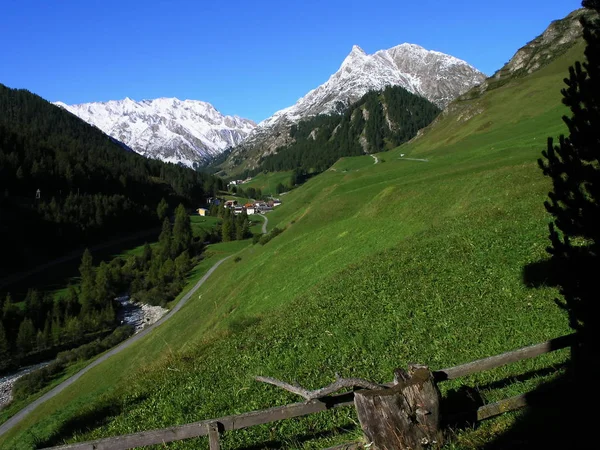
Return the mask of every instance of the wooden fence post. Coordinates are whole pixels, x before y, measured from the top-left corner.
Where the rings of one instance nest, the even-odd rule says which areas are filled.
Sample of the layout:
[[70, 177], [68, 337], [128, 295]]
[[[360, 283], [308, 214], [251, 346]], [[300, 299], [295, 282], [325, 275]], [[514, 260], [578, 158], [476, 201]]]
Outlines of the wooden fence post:
[[442, 436], [439, 430], [440, 416], [440, 393], [428, 367], [420, 365], [410, 365], [408, 373], [401, 369], [396, 369], [395, 385], [389, 389], [356, 391], [354, 400], [359, 420], [364, 433], [368, 441], [377, 450], [409, 449], [413, 450], [440, 447]]
[[207, 425], [208, 429], [209, 441], [209, 446], [210, 450], [219, 450], [220, 448], [218, 423], [216, 422], [212, 422]]

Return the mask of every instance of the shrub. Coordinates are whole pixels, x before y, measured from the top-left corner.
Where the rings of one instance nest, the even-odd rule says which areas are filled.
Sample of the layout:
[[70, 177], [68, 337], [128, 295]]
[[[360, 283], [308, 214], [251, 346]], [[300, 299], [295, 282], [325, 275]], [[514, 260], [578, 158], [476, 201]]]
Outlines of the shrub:
[[259, 240], [259, 244], [264, 245], [270, 241], [272, 239], [283, 232], [284, 230], [285, 229], [280, 229], [276, 227], [275, 227], [267, 234], [261, 236]]
[[13, 395], [15, 399], [23, 399], [45, 387], [48, 383], [62, 375], [68, 366], [78, 361], [88, 359], [106, 350], [115, 346], [126, 339], [133, 334], [134, 328], [128, 324], [117, 328], [109, 335], [102, 339], [98, 339], [71, 350], [60, 352], [55, 360], [47, 366], [32, 372], [21, 377], [15, 382], [13, 390]]

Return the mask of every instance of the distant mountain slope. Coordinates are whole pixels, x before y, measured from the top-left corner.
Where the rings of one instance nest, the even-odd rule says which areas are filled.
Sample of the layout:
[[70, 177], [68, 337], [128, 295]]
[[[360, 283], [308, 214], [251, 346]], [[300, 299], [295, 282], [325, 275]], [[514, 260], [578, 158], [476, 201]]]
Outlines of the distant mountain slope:
[[[569, 52], [575, 46], [582, 43], [582, 27], [579, 21], [583, 15], [592, 15], [588, 10], [579, 9], [572, 12], [562, 19], [553, 21], [542, 34], [538, 36], [519, 49], [505, 65], [479, 85], [474, 87], [459, 97], [446, 108], [442, 112], [433, 123], [418, 134], [422, 134], [437, 126], [439, 122], [450, 116], [460, 123], [468, 121], [472, 118], [483, 113], [486, 107], [484, 102], [472, 102], [471, 100], [480, 98], [486, 93], [511, 83], [516, 83], [519, 79], [534, 74], [553, 62], [562, 55]], [[459, 125], [454, 123], [453, 128]], [[444, 129], [437, 127], [438, 131]], [[568, 76], [567, 72], [562, 76]]]
[[224, 116], [210, 104], [206, 102], [191, 100], [182, 101], [176, 98], [162, 98], [150, 100], [135, 101], [127, 98], [117, 101], [88, 103], [75, 105], [67, 105], [61, 102], [55, 103], [125, 144], [138, 153], [147, 157], [160, 159], [164, 161], [183, 164], [189, 167], [200, 164], [220, 154], [227, 148], [241, 143], [256, 125], [250, 120], [234, 116]]
[[350, 106], [343, 114], [319, 115], [302, 121], [292, 126], [290, 134], [294, 141], [289, 145], [278, 148], [276, 153], [269, 155], [262, 159], [258, 170], [278, 171], [295, 170], [311, 173], [324, 171], [341, 157], [378, 152], [396, 147], [414, 137], [418, 130], [428, 125], [440, 112], [439, 108], [424, 98], [411, 93], [399, 86], [385, 88], [383, 91], [372, 91], [366, 94], [358, 101]]
[[485, 80], [486, 76], [463, 60], [435, 51], [430, 51], [413, 44], [402, 44], [387, 50], [381, 50], [372, 55], [367, 55], [359, 46], [354, 46], [337, 71], [323, 84], [305, 95], [294, 105], [279, 111], [269, 118], [260, 123], [239, 148], [234, 149], [233, 155], [239, 152], [243, 158], [252, 157], [254, 153], [266, 154], [271, 153], [277, 148], [290, 142], [289, 132], [291, 125], [307, 118], [321, 114], [340, 113], [368, 92], [374, 90], [381, 90], [388, 86], [400, 86], [412, 93], [422, 96], [442, 108], [459, 95]]
[[5, 268], [8, 272], [31, 266], [57, 255], [63, 255], [69, 249], [92, 244], [119, 234], [147, 229], [158, 225], [156, 207], [163, 197], [174, 207], [180, 202], [193, 206], [222, 187], [222, 180], [190, 169], [149, 159], [125, 150], [106, 134], [64, 110], [25, 90], [10, 89], [0, 84], [0, 239], [3, 256], [0, 260], [0, 278]]

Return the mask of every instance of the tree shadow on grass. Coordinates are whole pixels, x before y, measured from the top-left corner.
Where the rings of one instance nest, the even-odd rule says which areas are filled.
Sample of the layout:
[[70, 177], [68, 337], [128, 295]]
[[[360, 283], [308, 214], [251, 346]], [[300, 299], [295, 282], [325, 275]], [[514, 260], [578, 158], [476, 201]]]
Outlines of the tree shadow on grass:
[[529, 371], [519, 375], [513, 376], [499, 380], [484, 384], [478, 386], [480, 390], [490, 390], [501, 389], [517, 382], [522, 382], [537, 377], [545, 377], [557, 372], [558, 371], [566, 368], [568, 364], [566, 361], [552, 366]]
[[556, 280], [558, 280], [557, 273], [560, 270], [555, 261], [550, 258], [531, 263], [523, 267], [522, 272], [522, 278], [524, 285], [530, 288], [553, 287], [558, 287]]
[[329, 430], [292, 436], [284, 440], [272, 439], [268, 441], [264, 441], [259, 444], [243, 447], [239, 450], [252, 450], [273, 449], [290, 448], [291, 446], [295, 447], [312, 440], [330, 438], [350, 431], [354, 431], [359, 427], [353, 423], [349, 423], [341, 427], [336, 427]]
[[[76, 435], [80, 435], [106, 424], [113, 418], [123, 413], [125, 409], [125, 405], [116, 398], [112, 398], [92, 409], [87, 409], [63, 423], [52, 435], [44, 439], [40, 439], [35, 443], [37, 448], [44, 448], [64, 444], [67, 440]], [[127, 403], [127, 407], [135, 406], [145, 400], [146, 397], [140, 396], [133, 401]]]
[[[585, 386], [573, 370], [572, 359], [558, 367], [543, 369], [541, 374], [548, 375], [558, 369], [566, 369], [564, 373], [554, 379], [543, 384], [525, 395], [526, 407], [516, 419], [509, 429], [481, 447], [487, 450], [545, 448], [551, 449], [558, 448], [578, 449], [591, 447], [590, 437], [583, 423], [587, 407], [592, 406], [589, 395], [589, 390], [594, 390], [594, 386]], [[557, 286], [559, 266], [548, 258], [528, 265], [523, 268], [523, 282], [527, 287], [534, 288]]]
[[567, 449], [592, 448], [591, 437], [582, 420], [585, 415], [585, 411], [581, 396], [581, 389], [569, 371], [564, 375], [544, 384], [525, 396], [527, 407], [508, 430], [483, 446], [485, 450], [509, 449], [526, 449], [537, 448], [552, 449], [556, 448]]

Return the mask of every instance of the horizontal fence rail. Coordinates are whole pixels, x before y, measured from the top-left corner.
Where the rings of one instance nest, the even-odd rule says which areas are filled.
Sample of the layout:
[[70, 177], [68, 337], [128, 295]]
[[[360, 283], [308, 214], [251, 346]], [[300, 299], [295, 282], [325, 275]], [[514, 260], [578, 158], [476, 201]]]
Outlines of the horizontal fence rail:
[[[147, 431], [103, 439], [48, 448], [47, 450], [118, 450], [165, 443], [204, 436], [209, 436], [211, 450], [219, 448], [218, 433], [242, 429], [254, 426], [307, 415], [335, 408], [354, 405], [354, 391], [317, 399], [235, 415], [212, 419], [161, 429]], [[462, 377], [534, 357], [571, 346], [576, 342], [575, 333], [549, 340], [542, 343], [452, 367], [432, 372], [436, 381], [441, 382]], [[477, 411], [477, 420], [482, 420], [527, 406], [526, 393], [490, 404], [479, 407]], [[394, 383], [386, 383], [388, 387]]]
[[78, 443], [51, 448], [56, 449], [101, 450], [127, 449], [142, 446], [164, 443], [209, 435], [209, 428], [216, 424], [219, 432], [236, 430], [286, 419], [303, 416], [335, 408], [353, 405], [354, 392], [349, 392], [329, 397], [277, 407], [213, 419], [162, 429], [141, 432], [110, 438], [101, 439], [82, 443]]
[[443, 369], [432, 372], [437, 382], [458, 378], [495, 368], [511, 363], [539, 356], [543, 354], [568, 347], [575, 343], [576, 335], [570, 334], [549, 340], [545, 342], [497, 355], [485, 358], [450, 368]]

